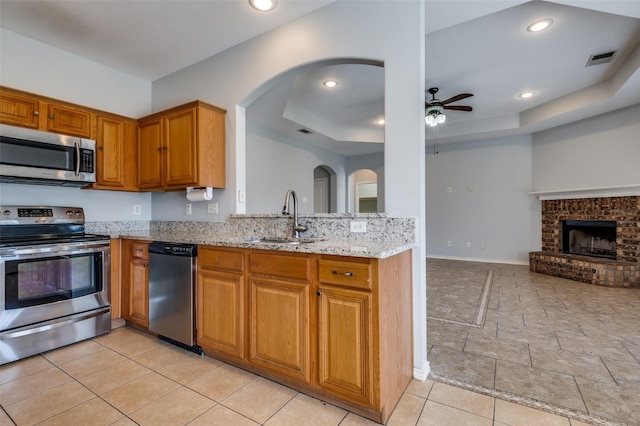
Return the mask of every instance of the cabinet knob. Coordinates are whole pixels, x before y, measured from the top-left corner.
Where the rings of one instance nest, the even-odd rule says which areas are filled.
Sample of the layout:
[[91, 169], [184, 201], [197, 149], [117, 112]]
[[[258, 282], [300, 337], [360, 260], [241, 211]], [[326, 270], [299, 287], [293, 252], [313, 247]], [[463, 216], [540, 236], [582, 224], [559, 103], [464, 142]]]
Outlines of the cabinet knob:
[[317, 296], [321, 296], [322, 295], [321, 291], [318, 290], [316, 293]]
[[39, 111], [34, 111], [33, 114], [35, 116], [39, 116]]
[[50, 119], [54, 119], [55, 118], [54, 114], [50, 114], [49, 117]]
[[163, 148], [159, 147], [156, 149], [160, 152], [162, 149]]
[[99, 145], [98, 150], [103, 151], [104, 148], [101, 146], [100, 147]]

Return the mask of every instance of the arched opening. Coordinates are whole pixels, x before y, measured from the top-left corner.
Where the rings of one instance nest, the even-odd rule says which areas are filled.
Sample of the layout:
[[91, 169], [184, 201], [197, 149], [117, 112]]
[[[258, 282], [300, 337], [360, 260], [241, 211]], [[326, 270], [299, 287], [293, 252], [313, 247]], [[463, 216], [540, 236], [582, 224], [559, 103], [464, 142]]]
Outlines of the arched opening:
[[314, 213], [336, 213], [337, 198], [336, 191], [336, 173], [328, 166], [322, 165], [314, 168]]
[[[246, 142], [245, 149], [246, 171], [246, 213], [274, 213], [279, 211], [280, 199], [287, 190], [294, 189], [300, 201], [299, 213], [345, 213], [351, 211], [347, 205], [348, 182], [347, 176], [353, 162], [359, 166], [378, 170], [384, 163], [384, 125], [377, 123], [384, 113], [384, 68], [380, 62], [357, 59], [335, 59], [308, 64], [289, 70], [254, 90], [252, 101], [246, 107]], [[338, 81], [338, 86], [330, 89], [321, 84], [329, 79]], [[320, 192], [316, 201], [316, 185], [327, 187]]]
[[378, 194], [378, 176], [375, 171], [368, 169], [360, 169], [351, 174], [349, 178], [350, 186], [350, 200], [349, 205], [352, 207], [351, 212], [356, 213], [375, 213], [379, 211]]

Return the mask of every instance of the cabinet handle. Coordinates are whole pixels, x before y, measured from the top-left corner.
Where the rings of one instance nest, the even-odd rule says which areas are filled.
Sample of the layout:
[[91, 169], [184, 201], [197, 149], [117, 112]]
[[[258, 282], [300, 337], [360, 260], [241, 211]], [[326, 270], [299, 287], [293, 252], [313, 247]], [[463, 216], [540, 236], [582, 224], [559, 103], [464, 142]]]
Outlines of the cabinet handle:
[[159, 147], [156, 149], [160, 152], [162, 149], [163, 148]]
[[103, 151], [104, 148], [101, 146], [100, 147], [99, 145], [98, 150]]
[[336, 270], [332, 270], [332, 274], [337, 275], [339, 274], [342, 275], [350, 277], [354, 276], [354, 273], [352, 272], [348, 272], [340, 273]]
[[318, 290], [316, 293], [317, 296], [321, 296], [322, 295], [321, 291]]
[[166, 145], [165, 147], [164, 145], [163, 150], [166, 151], [167, 149]]
[[55, 118], [54, 114], [50, 114], [49, 117], [50, 119], [54, 119]]
[[33, 114], [35, 116], [39, 116], [39, 111], [34, 111]]

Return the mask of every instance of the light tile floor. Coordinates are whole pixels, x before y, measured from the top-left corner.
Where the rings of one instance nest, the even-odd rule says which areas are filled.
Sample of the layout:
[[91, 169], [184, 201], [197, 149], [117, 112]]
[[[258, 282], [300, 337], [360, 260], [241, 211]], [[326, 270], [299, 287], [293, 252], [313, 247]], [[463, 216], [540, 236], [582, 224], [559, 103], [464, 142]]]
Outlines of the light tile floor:
[[[640, 424], [640, 289], [607, 288], [529, 272], [528, 266], [431, 259], [427, 262], [428, 316], [433, 317], [428, 319], [428, 355], [433, 379], [505, 399], [539, 407], [596, 424]], [[493, 271], [493, 280], [484, 323], [482, 327], [460, 324], [469, 320], [467, 312], [478, 304], [479, 291], [488, 271]], [[470, 297], [475, 300], [470, 308]]]
[[[208, 357], [200, 357], [130, 328], [123, 327], [103, 336], [0, 367], [0, 425], [258, 425], [366, 425], [374, 423], [357, 415], [307, 396], [268, 380]], [[530, 321], [525, 312], [502, 309], [500, 296], [520, 301], [523, 275], [535, 281], [523, 268], [491, 265], [497, 271], [484, 328], [428, 320], [431, 369], [443, 378], [411, 382], [389, 420], [388, 425], [550, 425], [581, 426], [586, 424], [572, 412], [567, 415], [553, 414], [554, 407], [530, 408], [532, 399], [514, 398], [512, 394], [496, 391], [499, 377], [515, 395], [530, 396], [528, 389], [540, 379], [549, 386], [558, 378], [553, 369], [558, 365], [573, 369], [575, 382], [582, 395], [593, 395], [593, 400], [601, 399], [600, 405], [589, 406], [589, 411], [616, 405], [602, 386], [636, 389], [628, 397], [637, 402], [639, 382], [635, 363], [640, 359], [636, 315], [627, 311], [629, 302], [622, 302], [611, 292], [606, 306], [592, 294], [600, 292], [577, 286], [572, 300], [559, 302], [552, 292], [547, 298], [542, 291], [529, 289], [541, 299], [568, 309], [575, 303], [579, 310], [598, 309], [598, 320], [590, 326], [579, 326], [551, 308], [546, 318], [531, 317], [535, 341], [547, 344], [530, 345], [522, 333]], [[607, 332], [605, 349], [596, 341], [585, 338], [584, 330], [593, 327]], [[557, 355], [565, 347], [583, 361], [574, 363]], [[605, 373], [591, 357], [600, 357], [615, 384], [604, 381]], [[529, 363], [521, 356], [522, 346], [517, 342], [524, 343], [531, 353]], [[621, 342], [611, 334], [631, 325]], [[612, 324], [607, 318], [608, 309], [615, 311], [620, 320]], [[479, 386], [468, 378], [478, 377], [488, 387]], [[561, 392], [558, 397], [574, 403], [572, 394], [565, 395]], [[549, 352], [559, 357], [555, 364], [548, 360]], [[549, 379], [531, 372], [537, 370], [550, 374]], [[514, 350], [505, 345], [506, 340], [514, 342]], [[546, 324], [564, 324], [559, 330]], [[566, 279], [552, 286], [567, 286]], [[447, 278], [454, 283], [455, 274]], [[533, 312], [541, 307], [532, 305]], [[625, 356], [623, 347], [632, 357]], [[473, 267], [487, 267], [476, 263]]]

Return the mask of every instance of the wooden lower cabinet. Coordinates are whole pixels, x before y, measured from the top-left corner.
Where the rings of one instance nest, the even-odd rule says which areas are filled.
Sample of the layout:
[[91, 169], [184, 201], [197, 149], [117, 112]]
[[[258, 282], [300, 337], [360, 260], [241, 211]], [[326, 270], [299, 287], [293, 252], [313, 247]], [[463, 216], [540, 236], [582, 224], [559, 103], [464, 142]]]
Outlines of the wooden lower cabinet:
[[122, 254], [123, 258], [122, 275], [122, 315], [125, 320], [144, 329], [148, 329], [149, 323], [149, 264], [148, 241], [128, 240], [123, 240]]
[[229, 250], [215, 249], [210, 247], [200, 246], [198, 252], [197, 303], [197, 343], [207, 350], [225, 354], [234, 358], [243, 359], [245, 355], [245, 309], [246, 281], [244, 273], [244, 253], [239, 250]]
[[319, 311], [318, 333], [319, 345], [318, 350], [319, 384], [322, 389], [333, 394], [358, 403], [371, 405], [373, 393], [371, 372], [373, 363], [371, 358], [372, 352], [368, 345], [372, 342], [371, 312], [372, 300], [371, 293], [341, 288], [334, 288], [321, 285], [318, 294], [320, 306]]
[[412, 377], [412, 341], [411, 250], [383, 259], [376, 259], [204, 246], [200, 246], [198, 254], [198, 342], [207, 354], [266, 377], [381, 423], [386, 422]]

